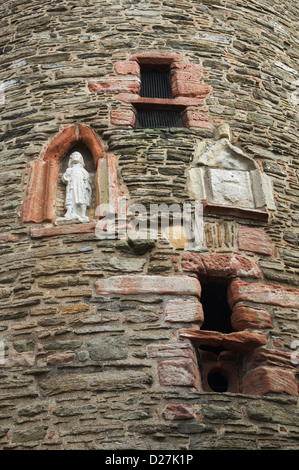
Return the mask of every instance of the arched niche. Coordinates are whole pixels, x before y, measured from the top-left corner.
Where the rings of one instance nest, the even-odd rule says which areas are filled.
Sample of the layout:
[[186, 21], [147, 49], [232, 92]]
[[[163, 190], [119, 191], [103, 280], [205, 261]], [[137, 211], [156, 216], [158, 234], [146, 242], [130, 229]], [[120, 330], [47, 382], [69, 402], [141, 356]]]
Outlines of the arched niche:
[[94, 217], [95, 208], [100, 204], [116, 200], [118, 188], [116, 179], [115, 156], [111, 154], [105, 156], [102, 144], [93, 131], [89, 127], [81, 125], [74, 125], [63, 129], [58, 135], [53, 138], [41, 154], [41, 159], [37, 160], [30, 165], [30, 169], [25, 198], [23, 216], [23, 221], [36, 223], [49, 222], [54, 223], [59, 212], [61, 212], [61, 204], [57, 204], [57, 193], [59, 196], [59, 177], [67, 163], [71, 150], [80, 149], [83, 153], [84, 159], [93, 174], [93, 206], [90, 218]]

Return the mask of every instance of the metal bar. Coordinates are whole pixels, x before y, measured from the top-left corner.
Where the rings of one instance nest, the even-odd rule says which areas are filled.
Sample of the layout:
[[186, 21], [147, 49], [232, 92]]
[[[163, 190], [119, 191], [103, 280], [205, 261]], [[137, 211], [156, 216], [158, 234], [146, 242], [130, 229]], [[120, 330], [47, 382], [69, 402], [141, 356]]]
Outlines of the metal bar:
[[148, 70], [145, 71], [141, 70], [141, 86], [140, 95], [141, 97], [158, 98], [164, 98], [171, 99], [173, 98], [171, 90], [170, 81], [170, 71]]

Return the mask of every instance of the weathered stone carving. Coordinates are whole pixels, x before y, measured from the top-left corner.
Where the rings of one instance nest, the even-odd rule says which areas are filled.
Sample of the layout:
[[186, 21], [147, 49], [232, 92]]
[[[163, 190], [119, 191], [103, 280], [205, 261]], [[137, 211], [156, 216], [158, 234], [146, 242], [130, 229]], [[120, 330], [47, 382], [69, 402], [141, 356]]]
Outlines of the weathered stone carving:
[[86, 209], [90, 206], [91, 200], [91, 190], [89, 173], [86, 171], [82, 155], [77, 150], [70, 155], [68, 167], [62, 177], [62, 181], [66, 186], [66, 195], [65, 202], [66, 214], [62, 217], [57, 219], [56, 222], [72, 222], [76, 221], [83, 222], [88, 222], [89, 218], [86, 214]]
[[200, 142], [197, 148], [193, 165], [189, 172], [189, 186], [192, 196], [197, 200], [204, 201], [208, 208], [225, 209], [238, 209], [245, 211], [248, 215], [250, 211], [268, 212], [266, 210], [276, 210], [271, 183], [267, 175], [260, 170], [257, 163], [238, 148], [232, 145], [228, 137], [229, 133], [227, 129], [223, 129], [225, 131], [216, 133], [219, 139], [212, 142], [208, 141]]

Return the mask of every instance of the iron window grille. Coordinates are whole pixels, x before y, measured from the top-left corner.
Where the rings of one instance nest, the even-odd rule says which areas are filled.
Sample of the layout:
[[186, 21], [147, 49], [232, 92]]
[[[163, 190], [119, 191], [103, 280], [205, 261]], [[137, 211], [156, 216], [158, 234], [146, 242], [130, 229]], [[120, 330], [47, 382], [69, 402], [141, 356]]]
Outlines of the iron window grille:
[[157, 70], [153, 69], [147, 70], [141, 69], [141, 85], [140, 96], [142, 97], [155, 98], [170, 99], [174, 99], [171, 91], [170, 74], [170, 70]]
[[141, 67], [140, 73], [141, 75], [141, 82], [140, 97], [155, 99], [155, 102], [147, 103], [140, 103], [135, 105], [136, 113], [136, 119], [135, 128], [153, 128], [186, 127], [183, 117], [183, 112], [185, 108], [181, 106], [179, 107], [171, 104], [159, 103], [159, 100], [173, 100], [173, 96], [171, 88], [171, 82], [169, 66], [161, 67], [157, 69], [146, 65]]
[[182, 111], [178, 110], [174, 110], [164, 109], [161, 106], [156, 108], [149, 108], [145, 106], [137, 107], [137, 110], [135, 128], [159, 128], [163, 127], [167, 128], [172, 127], [186, 127], [184, 120], [183, 121]]

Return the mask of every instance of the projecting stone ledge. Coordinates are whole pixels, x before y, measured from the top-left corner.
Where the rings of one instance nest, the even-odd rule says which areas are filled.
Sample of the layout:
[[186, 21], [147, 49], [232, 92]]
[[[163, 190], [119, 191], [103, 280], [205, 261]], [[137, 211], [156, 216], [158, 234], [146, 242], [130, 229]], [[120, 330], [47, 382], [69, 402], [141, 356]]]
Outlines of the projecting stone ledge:
[[50, 224], [48, 225], [43, 225], [35, 227], [35, 226], [30, 227], [30, 231], [29, 231], [31, 238], [40, 238], [61, 235], [73, 234], [82, 233], [91, 233], [95, 231], [97, 221], [93, 221], [85, 223], [77, 223], [64, 225], [54, 226]]
[[222, 346], [226, 349], [239, 351], [240, 352], [247, 352], [259, 347], [267, 344], [267, 336], [263, 333], [251, 331], [242, 331], [225, 334], [217, 331], [202, 331], [191, 328], [184, 328], [179, 330], [179, 335], [182, 337], [189, 338], [193, 344], [199, 345]]
[[187, 295], [192, 295], [200, 297], [201, 293], [201, 287], [199, 282], [196, 278], [188, 276], [152, 276], [142, 275], [136, 276], [124, 275], [122, 276], [115, 276], [105, 279], [101, 279], [95, 282], [95, 290], [97, 295], [108, 294], [130, 295], [149, 294]]

